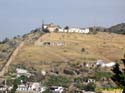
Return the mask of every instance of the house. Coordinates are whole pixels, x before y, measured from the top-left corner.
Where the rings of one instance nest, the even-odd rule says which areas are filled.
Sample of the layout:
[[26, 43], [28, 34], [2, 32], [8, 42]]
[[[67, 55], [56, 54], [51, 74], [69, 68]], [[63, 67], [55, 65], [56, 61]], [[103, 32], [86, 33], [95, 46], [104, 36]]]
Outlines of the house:
[[13, 87], [11, 86], [0, 86], [0, 93], [4, 93], [3, 92], [5, 93], [7, 91], [11, 91]]
[[18, 85], [18, 89], [17, 87], [16, 91], [27, 92], [34, 92], [41, 93], [46, 90], [46, 87], [40, 86], [42, 85], [38, 82], [28, 82], [30, 83]]
[[62, 86], [53, 86], [51, 87], [50, 88], [50, 92], [55, 93], [63, 93], [64, 89]]
[[105, 64], [103, 60], [97, 60], [96, 65], [97, 66], [105, 67]]
[[52, 23], [49, 24], [44, 24], [43, 26], [43, 30], [47, 30], [48, 32], [52, 32], [59, 31], [57, 30], [61, 27]]
[[59, 27], [58, 32], [64, 32], [64, 29], [60, 28]]
[[69, 28], [68, 32], [71, 33], [75, 32], [73, 33], [79, 33], [80, 31], [80, 29], [78, 28]]
[[86, 34], [90, 32], [89, 28], [83, 29], [75, 28], [71, 28], [67, 31], [70, 33], [85, 33]]
[[19, 77], [23, 75], [29, 77], [31, 76], [31, 72], [30, 74], [27, 70], [24, 69], [18, 68], [16, 70], [17, 77]]
[[89, 28], [85, 28], [87, 29], [81, 30], [83, 31], [81, 32], [86, 34], [90, 32]]
[[78, 28], [74, 28], [64, 29], [59, 26], [52, 23], [48, 24], [43, 24], [43, 25], [42, 27], [44, 31], [51, 32], [62, 32], [67, 33], [65, 32], [74, 33], [85, 33], [86, 34], [90, 32], [90, 29], [88, 28], [82, 29]]
[[107, 67], [111, 67], [115, 65], [116, 63], [116, 62], [104, 63], [103, 60], [97, 60], [96, 65], [96, 66]]
[[46, 74], [47, 73], [43, 70], [42, 69], [41, 73], [44, 77]]
[[111, 62], [104, 65], [107, 67], [111, 67], [115, 65], [117, 63], [113, 62]]

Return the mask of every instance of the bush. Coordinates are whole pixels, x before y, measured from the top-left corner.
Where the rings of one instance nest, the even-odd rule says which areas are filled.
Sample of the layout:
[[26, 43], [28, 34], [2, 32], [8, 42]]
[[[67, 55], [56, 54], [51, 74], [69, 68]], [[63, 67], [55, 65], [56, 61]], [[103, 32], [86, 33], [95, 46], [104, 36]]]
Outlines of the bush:
[[95, 91], [96, 87], [97, 86], [93, 83], [90, 83], [82, 88], [86, 91]]
[[85, 48], [83, 48], [82, 47], [81, 52], [85, 52]]
[[59, 86], [68, 87], [70, 82], [69, 79], [63, 76], [56, 76], [52, 75], [52, 77], [51, 75], [45, 83], [45, 85], [50, 86]]
[[111, 72], [97, 72], [95, 73], [96, 79], [97, 80], [101, 80], [103, 78], [111, 78], [112, 74]]

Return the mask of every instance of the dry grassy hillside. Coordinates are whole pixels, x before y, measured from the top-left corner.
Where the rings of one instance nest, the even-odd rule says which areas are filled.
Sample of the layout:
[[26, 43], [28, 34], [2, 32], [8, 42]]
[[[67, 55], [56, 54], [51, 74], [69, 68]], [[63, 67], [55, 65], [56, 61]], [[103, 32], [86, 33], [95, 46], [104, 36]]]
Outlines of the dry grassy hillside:
[[[37, 68], [35, 69], [43, 68], [41, 69], [46, 68], [54, 66], [60, 66], [60, 68], [67, 65], [67, 62], [92, 62], [98, 59], [102, 59], [108, 62], [109, 61], [114, 61], [122, 58], [124, 53], [125, 53], [125, 36], [123, 35], [112, 34], [100, 32], [100, 33], [93, 35], [95, 34], [85, 34], [67, 33], [48, 33], [43, 35], [41, 41], [41, 42], [45, 41], [54, 42], [64, 42], [64, 46], [41, 46], [29, 45], [25, 45], [21, 52], [20, 53], [16, 58], [12, 64], [22, 64], [26, 66], [33, 67]], [[84, 48], [84, 51], [81, 50]], [[58, 63], [60, 64], [62, 65], [58, 65]]]

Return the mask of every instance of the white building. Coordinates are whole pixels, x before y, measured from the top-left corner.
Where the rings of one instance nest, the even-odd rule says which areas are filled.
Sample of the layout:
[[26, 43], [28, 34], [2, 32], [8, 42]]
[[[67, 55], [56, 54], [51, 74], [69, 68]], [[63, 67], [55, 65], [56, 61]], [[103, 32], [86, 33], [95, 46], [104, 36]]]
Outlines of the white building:
[[59, 27], [58, 32], [64, 32], [64, 29], [60, 28]]
[[57, 31], [60, 27], [59, 26], [52, 23], [48, 24], [44, 24], [43, 27], [44, 30], [48, 30], [49, 32], [53, 32]]
[[54, 93], [63, 93], [64, 89], [62, 86], [52, 86], [50, 89], [51, 92]]
[[48, 31], [51, 32], [62, 32], [67, 33], [65, 32], [74, 33], [85, 33], [86, 34], [90, 32], [89, 28], [82, 29], [78, 28], [74, 28], [64, 29], [59, 26], [52, 23], [50, 24], [45, 24], [43, 25], [43, 29]]
[[115, 65], [117, 63], [113, 62], [111, 62], [104, 65], [107, 67], [111, 67]]
[[85, 33], [86, 34], [90, 32], [89, 28], [83, 29], [75, 28], [71, 28], [67, 31], [70, 33]]
[[103, 60], [97, 60], [96, 64], [97, 66], [106, 67], [111, 67], [115, 65], [116, 63], [116, 62], [104, 63]]
[[19, 84], [17, 90], [16, 88], [17, 91], [26, 92], [32, 92], [35, 93], [33, 92], [37, 93], [35, 92], [40, 93], [41, 93], [45, 91], [46, 89], [47, 88], [43, 86], [42, 87], [40, 83], [36, 82], [33, 83], [25, 85], [24, 84], [20, 85]]
[[16, 70], [17, 77], [19, 77], [23, 75], [29, 77], [31, 76], [31, 72], [30, 74], [27, 70], [24, 69], [18, 68]]

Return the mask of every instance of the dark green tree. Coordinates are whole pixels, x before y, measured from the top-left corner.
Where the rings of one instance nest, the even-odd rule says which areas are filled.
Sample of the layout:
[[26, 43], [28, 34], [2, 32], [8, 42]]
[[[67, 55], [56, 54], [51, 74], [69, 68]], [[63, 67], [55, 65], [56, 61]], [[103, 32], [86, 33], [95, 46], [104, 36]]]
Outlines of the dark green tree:
[[85, 48], [81, 48], [81, 53], [85, 52]]
[[69, 26], [67, 26], [65, 27], [63, 28], [67, 30], [69, 29]]
[[27, 77], [25, 76], [21, 76], [17, 78], [16, 78], [13, 83], [13, 87], [11, 91], [11, 93], [15, 93], [17, 88], [19, 87], [17, 86], [21, 84], [21, 80], [23, 80], [23, 82], [26, 82], [27, 81]]
[[18, 78], [16, 79], [15, 79], [13, 83], [13, 87], [11, 91], [11, 93], [15, 93], [17, 88], [18, 88], [18, 86], [20, 83], [20, 79]]
[[112, 77], [112, 79], [119, 87], [123, 89], [123, 93], [125, 93], [125, 58], [123, 59], [122, 59], [124, 66], [124, 68], [122, 69], [120, 68], [118, 63], [115, 63], [117, 64], [113, 67], [112, 71], [114, 74]]

